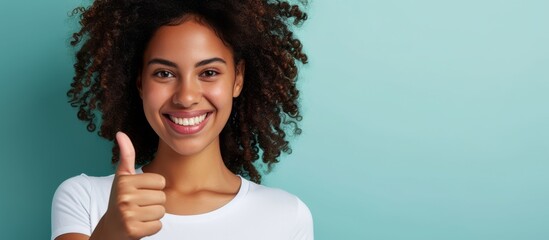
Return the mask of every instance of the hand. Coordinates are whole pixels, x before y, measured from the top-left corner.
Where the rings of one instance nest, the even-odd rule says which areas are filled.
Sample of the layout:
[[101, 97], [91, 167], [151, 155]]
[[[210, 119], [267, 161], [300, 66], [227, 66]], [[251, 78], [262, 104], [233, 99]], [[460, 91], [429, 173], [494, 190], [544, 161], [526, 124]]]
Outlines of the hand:
[[98, 224], [90, 239], [138, 239], [155, 234], [160, 230], [162, 226], [160, 220], [165, 215], [165, 206], [166, 197], [163, 191], [165, 184], [165, 180], [162, 175], [151, 173], [135, 174], [135, 152], [132, 143], [126, 134], [119, 132], [115, 135], [120, 149], [120, 161], [116, 171], [111, 191], [108, 209]]

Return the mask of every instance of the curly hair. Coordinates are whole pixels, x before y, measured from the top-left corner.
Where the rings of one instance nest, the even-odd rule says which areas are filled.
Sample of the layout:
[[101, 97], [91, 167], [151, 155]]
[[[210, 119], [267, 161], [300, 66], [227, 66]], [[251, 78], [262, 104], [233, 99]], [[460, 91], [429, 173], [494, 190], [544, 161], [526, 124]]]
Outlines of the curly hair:
[[176, 25], [184, 16], [193, 15], [213, 29], [220, 38], [232, 49], [236, 63], [243, 59], [246, 64], [242, 94], [234, 101], [231, 115], [220, 135], [221, 151], [224, 163], [233, 173], [242, 175], [257, 183], [261, 183], [261, 175], [254, 164], [261, 154], [263, 165], [270, 171], [282, 152], [292, 153], [286, 138], [290, 130], [295, 134], [300, 134], [301, 130], [297, 124], [301, 119], [298, 104], [299, 92], [296, 85], [298, 71], [297, 63], [307, 64], [307, 55], [303, 52], [301, 42], [293, 35], [292, 27], [301, 25], [307, 18], [307, 14], [298, 6], [284, 1], [250, 0], [164, 0], [159, 1], [141, 0], [96, 0], [91, 6], [73, 9], [73, 15], [79, 15], [81, 28], [72, 37], [71, 45], [77, 48], [74, 79], [67, 93], [71, 106], [78, 108], [77, 118], [87, 123], [87, 131], [96, 132], [96, 124], [100, 125], [98, 135], [113, 142], [112, 159], [113, 164], [119, 160], [119, 147], [114, 139], [117, 131], [123, 131], [131, 138], [136, 150], [136, 163], [143, 166], [152, 160], [157, 150], [159, 138], [147, 122], [136, 85], [141, 70], [144, 50], [155, 31], [163, 25]]

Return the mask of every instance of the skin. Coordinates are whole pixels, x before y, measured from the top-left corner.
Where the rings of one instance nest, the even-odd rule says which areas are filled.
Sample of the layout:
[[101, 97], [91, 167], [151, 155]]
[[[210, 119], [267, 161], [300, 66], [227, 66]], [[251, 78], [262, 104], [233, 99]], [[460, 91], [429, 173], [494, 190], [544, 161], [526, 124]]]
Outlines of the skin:
[[[220, 150], [219, 135], [230, 116], [233, 98], [238, 97], [242, 88], [243, 81], [244, 63], [234, 63], [232, 51], [215, 33], [211, 28], [190, 17], [178, 25], [160, 27], [149, 43], [143, 57], [143, 70], [137, 83], [147, 120], [159, 137], [158, 151], [154, 160], [143, 168], [143, 174], [134, 174], [135, 152], [129, 138], [124, 133], [118, 133], [116, 137], [120, 147], [120, 162], [114, 178], [108, 209], [91, 236], [72, 233], [59, 236], [56, 240], [113, 239], [139, 239], [153, 234], [161, 230], [161, 219], [165, 213], [180, 215], [191, 215], [205, 213], [219, 208], [231, 201], [239, 190], [241, 180], [224, 165]], [[165, 113], [205, 111], [209, 112], [206, 124], [199, 132], [192, 134], [180, 134], [173, 130], [168, 124]]]

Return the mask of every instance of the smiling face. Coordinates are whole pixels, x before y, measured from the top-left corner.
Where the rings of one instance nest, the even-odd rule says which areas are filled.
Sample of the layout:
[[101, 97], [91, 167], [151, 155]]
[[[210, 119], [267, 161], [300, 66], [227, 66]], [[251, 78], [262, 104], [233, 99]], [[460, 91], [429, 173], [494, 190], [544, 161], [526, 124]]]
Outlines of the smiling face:
[[188, 156], [195, 155], [207, 149], [219, 151], [219, 135], [226, 123], [231, 113], [233, 97], [237, 97], [240, 93], [243, 82], [243, 64], [235, 65], [232, 50], [226, 46], [211, 28], [197, 21], [192, 17], [178, 25], [160, 27], [151, 39], [144, 53], [143, 62], [143, 68], [138, 86], [143, 103], [144, 113], [149, 123], [160, 138], [159, 150], [168, 146], [179, 155]]

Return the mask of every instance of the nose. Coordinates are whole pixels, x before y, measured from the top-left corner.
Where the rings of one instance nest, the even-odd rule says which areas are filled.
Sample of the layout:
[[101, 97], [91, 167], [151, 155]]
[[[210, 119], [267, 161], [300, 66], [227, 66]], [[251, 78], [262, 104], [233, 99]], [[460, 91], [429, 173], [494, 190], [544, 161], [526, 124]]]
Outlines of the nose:
[[181, 106], [185, 108], [189, 108], [197, 104], [201, 101], [202, 95], [202, 91], [200, 83], [197, 79], [188, 78], [185, 80], [181, 80], [177, 87], [177, 89], [174, 94], [172, 100], [175, 105]]

